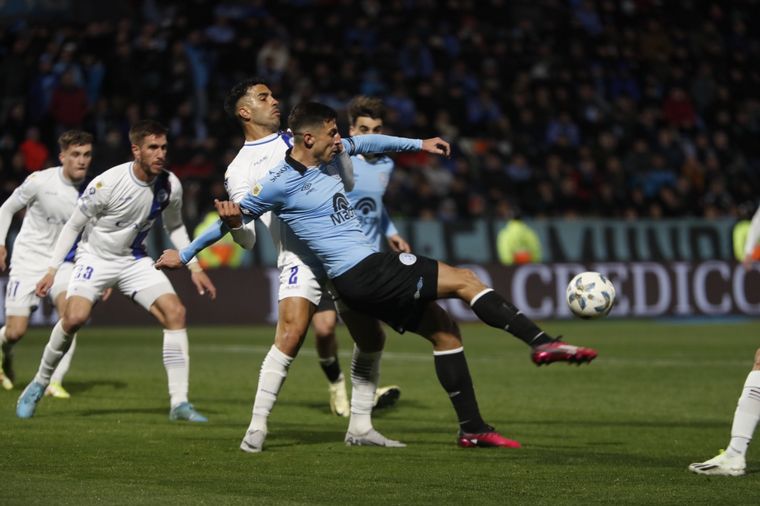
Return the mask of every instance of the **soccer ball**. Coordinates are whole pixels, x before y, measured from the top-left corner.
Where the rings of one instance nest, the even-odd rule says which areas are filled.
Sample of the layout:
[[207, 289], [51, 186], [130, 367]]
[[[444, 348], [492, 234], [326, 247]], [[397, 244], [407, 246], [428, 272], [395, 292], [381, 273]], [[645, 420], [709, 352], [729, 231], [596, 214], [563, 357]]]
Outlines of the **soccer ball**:
[[615, 302], [616, 292], [615, 288], [609, 279], [597, 272], [587, 271], [576, 275], [569, 283], [566, 290], [566, 300], [573, 314], [584, 319], [600, 318], [608, 314]]

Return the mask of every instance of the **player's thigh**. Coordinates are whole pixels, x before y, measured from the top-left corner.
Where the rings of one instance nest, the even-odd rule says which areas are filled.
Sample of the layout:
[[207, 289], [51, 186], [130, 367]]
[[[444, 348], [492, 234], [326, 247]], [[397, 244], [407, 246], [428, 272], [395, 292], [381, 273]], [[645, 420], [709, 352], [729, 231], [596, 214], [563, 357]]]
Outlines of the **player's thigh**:
[[418, 325], [414, 332], [428, 340], [433, 344], [436, 351], [441, 351], [453, 349], [462, 346], [461, 334], [458, 326], [449, 313], [446, 311], [435, 302], [430, 302], [424, 309]]
[[340, 311], [341, 318], [345, 324], [352, 338], [361, 351], [370, 352], [379, 351], [384, 348], [385, 340], [385, 335], [379, 320], [375, 318], [365, 314], [343, 307]]
[[65, 307], [62, 316], [62, 320], [63, 330], [68, 333], [75, 332], [87, 322], [91, 313], [93, 305], [93, 301], [86, 297], [75, 295], [69, 295], [66, 299]]
[[100, 298], [105, 290], [116, 283], [124, 266], [124, 262], [120, 260], [106, 260], [88, 253], [82, 253], [78, 257], [70, 272], [68, 284], [65, 289], [68, 299], [75, 296], [89, 300], [91, 304]]
[[58, 299], [65, 300], [67, 289], [73, 273], [75, 264], [72, 262], [64, 262], [58, 269], [49, 293], [51, 299], [60, 313], [60, 308], [58, 306]]
[[453, 297], [457, 297], [469, 303], [476, 295], [488, 287], [480, 280], [474, 272], [468, 269], [458, 268], [439, 261], [438, 264], [438, 275], [437, 288], [438, 296], [442, 298]]
[[[12, 270], [9, 277], [6, 287], [5, 300], [5, 311], [6, 317], [20, 317], [16, 321], [19, 326], [23, 319], [28, 321], [29, 315], [40, 305], [40, 300], [35, 293], [36, 284], [43, 276], [45, 272], [25, 271], [20, 272]], [[6, 332], [8, 332], [9, 325], [6, 321]], [[26, 331], [26, 325], [24, 329], [21, 335]]]
[[[176, 293], [167, 276], [161, 271], [155, 269], [153, 260], [147, 256], [137, 259], [129, 259], [123, 263], [123, 267], [116, 284], [117, 288], [127, 297], [148, 311], [160, 297], [166, 294], [173, 294], [176, 298]], [[177, 296], [176, 301], [180, 301]]]
[[29, 317], [27, 316], [18, 316], [6, 315], [5, 324], [4, 322], [6, 340], [7, 339], [12, 342], [17, 341], [23, 337], [28, 329]]

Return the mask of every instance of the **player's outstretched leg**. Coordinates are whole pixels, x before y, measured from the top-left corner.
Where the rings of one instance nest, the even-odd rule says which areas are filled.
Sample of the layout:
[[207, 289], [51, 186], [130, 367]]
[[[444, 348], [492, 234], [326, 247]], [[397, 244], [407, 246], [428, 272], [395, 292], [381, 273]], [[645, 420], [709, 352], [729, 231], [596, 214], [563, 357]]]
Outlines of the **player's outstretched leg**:
[[571, 345], [558, 338], [554, 339], [540, 328], [511, 303], [491, 288], [487, 287], [471, 270], [456, 268], [442, 262], [438, 262], [438, 297], [456, 296], [469, 303], [473, 311], [481, 321], [493, 327], [507, 331], [533, 348], [530, 356], [537, 365], [548, 364], [559, 361], [579, 364], [591, 362], [598, 355], [595, 349]]
[[68, 334], [64, 332], [61, 319], [54, 326], [49, 340], [44, 350], [41, 362], [37, 373], [34, 379], [24, 390], [19, 398], [17, 405], [16, 413], [19, 418], [31, 418], [34, 414], [38, 403], [44, 395], [45, 389], [50, 381], [51, 375], [63, 356], [69, 348], [73, 339], [73, 334]]

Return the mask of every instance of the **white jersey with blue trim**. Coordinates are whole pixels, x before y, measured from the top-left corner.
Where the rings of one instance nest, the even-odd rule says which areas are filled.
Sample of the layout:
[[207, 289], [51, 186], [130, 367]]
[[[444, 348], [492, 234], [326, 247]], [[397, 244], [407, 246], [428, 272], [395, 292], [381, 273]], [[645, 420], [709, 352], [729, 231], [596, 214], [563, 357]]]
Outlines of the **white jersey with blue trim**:
[[64, 178], [63, 167], [59, 166], [35, 172], [29, 175], [19, 187], [15, 189], [9, 199], [15, 199], [16, 208], [26, 207], [26, 213], [19, 232], [14, 243], [11, 268], [15, 274], [26, 272], [37, 272], [49, 262], [50, 255], [63, 226], [74, 211], [79, 194], [78, 185]]
[[[292, 146], [292, 138], [289, 132], [278, 132], [257, 140], [246, 142], [235, 158], [229, 165], [225, 174], [225, 188], [231, 201], [239, 204], [250, 191], [259, 179], [265, 176], [268, 171], [284, 161], [286, 151]], [[313, 254], [297, 237], [288, 226], [270, 213], [265, 213], [258, 219], [268, 228], [278, 254], [278, 268], [291, 262], [293, 256], [297, 256], [305, 263], [316, 268], [315, 275], [322, 276], [322, 270], [318, 261], [312, 258]], [[246, 227], [255, 227], [255, 222], [251, 221]]]
[[171, 171], [165, 170], [149, 183], [139, 180], [134, 173], [133, 162], [128, 162], [109, 169], [93, 179], [84, 191], [77, 204], [79, 209], [91, 219], [84, 231], [78, 250], [91, 253], [105, 259], [127, 257], [139, 258], [147, 256], [145, 240], [153, 224], [161, 213], [166, 214], [165, 219], [170, 222], [181, 222], [182, 187], [178, 178]]
[[380, 251], [387, 234], [389, 224], [383, 203], [383, 199], [390, 177], [395, 165], [391, 158], [384, 155], [368, 157], [361, 155], [356, 155], [351, 157], [354, 173], [355, 187], [347, 195], [363, 231], [378, 252]]

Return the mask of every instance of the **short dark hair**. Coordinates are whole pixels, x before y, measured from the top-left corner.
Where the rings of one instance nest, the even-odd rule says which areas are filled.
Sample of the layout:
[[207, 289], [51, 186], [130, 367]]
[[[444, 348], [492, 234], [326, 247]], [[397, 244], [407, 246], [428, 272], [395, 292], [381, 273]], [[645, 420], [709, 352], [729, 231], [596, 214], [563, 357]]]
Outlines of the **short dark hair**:
[[358, 96], [351, 100], [348, 106], [348, 113], [350, 124], [354, 124], [359, 117], [369, 117], [373, 119], [377, 119], [384, 120], [385, 112], [385, 108], [381, 99], [377, 97], [370, 97], [361, 95], [363, 96]]
[[227, 114], [233, 118], [237, 118], [236, 109], [237, 111], [237, 103], [248, 91], [252, 87], [258, 85], [264, 85], [268, 86], [268, 83], [262, 79], [257, 77], [250, 77], [234, 85], [228, 93], [224, 101], [224, 109]]
[[324, 104], [316, 102], [302, 102], [293, 108], [288, 118], [288, 125], [294, 134], [302, 133], [305, 128], [324, 124], [325, 122], [337, 120], [337, 114], [334, 109]]
[[160, 136], [166, 136], [169, 129], [157, 121], [150, 119], [145, 119], [137, 122], [129, 129], [129, 139], [131, 144], [139, 146], [145, 138], [151, 135]]
[[62, 152], [73, 146], [79, 146], [93, 143], [93, 134], [79, 130], [69, 130], [62, 133], [58, 139], [58, 143], [59, 147]]

